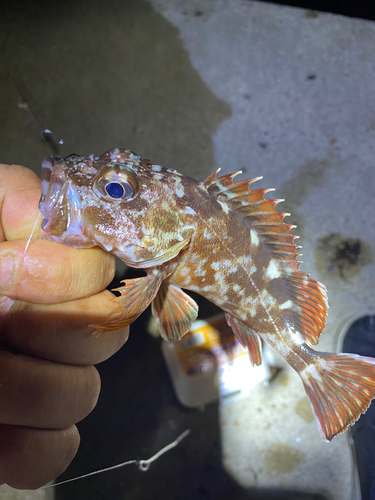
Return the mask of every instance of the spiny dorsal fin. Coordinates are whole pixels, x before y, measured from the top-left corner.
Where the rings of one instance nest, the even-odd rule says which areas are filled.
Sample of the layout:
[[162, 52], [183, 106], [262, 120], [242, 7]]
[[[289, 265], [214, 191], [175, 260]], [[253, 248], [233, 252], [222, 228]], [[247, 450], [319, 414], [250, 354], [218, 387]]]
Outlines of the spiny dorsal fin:
[[230, 208], [241, 216], [246, 224], [260, 236], [263, 242], [267, 244], [274, 257], [283, 262], [293, 271], [297, 271], [300, 263], [297, 259], [299, 255], [296, 250], [301, 247], [296, 245], [294, 241], [298, 236], [290, 234], [290, 230], [296, 226], [285, 223], [283, 218], [291, 214], [276, 211], [275, 207], [280, 202], [285, 200], [277, 199], [265, 199], [265, 194], [274, 190], [273, 188], [263, 189], [250, 189], [251, 184], [263, 178], [259, 177], [248, 180], [233, 183], [234, 177], [242, 172], [240, 171], [217, 178], [216, 175], [220, 170], [220, 168], [206, 178], [203, 182], [203, 184], [211, 195], [215, 196], [221, 201], [225, 201]]

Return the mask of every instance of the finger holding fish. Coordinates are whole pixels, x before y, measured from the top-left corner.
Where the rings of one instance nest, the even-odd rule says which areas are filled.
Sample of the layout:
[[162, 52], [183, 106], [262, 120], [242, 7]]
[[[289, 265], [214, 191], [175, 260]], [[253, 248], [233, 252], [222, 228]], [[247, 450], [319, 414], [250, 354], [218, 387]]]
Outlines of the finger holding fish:
[[115, 268], [114, 257], [97, 248], [84, 250], [80, 252], [70, 247], [50, 242], [38, 240], [32, 241], [25, 253], [26, 240], [14, 240], [1, 243], [0, 248], [0, 294], [15, 299], [39, 303], [57, 303], [79, 299], [93, 295], [104, 289], [113, 279]]
[[91, 364], [103, 361], [119, 349], [127, 340], [128, 330], [124, 329], [99, 339], [92, 335], [94, 329], [87, 326], [106, 317], [116, 306], [113, 295], [104, 288], [113, 280], [115, 267], [114, 258], [110, 255], [97, 247], [79, 251], [69, 246], [41, 240], [33, 240], [25, 252], [26, 237], [30, 235], [35, 221], [38, 217], [38, 202], [40, 195], [40, 180], [31, 170], [15, 165], [0, 165], [0, 235], [3, 240], [0, 244], [0, 340], [6, 342], [24, 353], [55, 361], [73, 364]]
[[88, 325], [104, 322], [113, 309], [117, 307], [112, 293], [106, 290], [91, 296], [73, 301], [56, 304], [39, 304], [23, 301], [15, 301], [4, 318], [0, 336], [0, 339], [26, 354], [61, 363], [68, 363], [74, 365], [91, 365], [99, 363], [107, 359], [120, 349], [128, 339], [129, 328], [112, 331], [100, 336], [93, 334], [94, 328]]
[[108, 358], [127, 341], [128, 332], [126, 328], [99, 338], [93, 335], [94, 329], [87, 325], [103, 320], [116, 306], [113, 295], [104, 289], [112, 280], [114, 273], [114, 258], [98, 248], [79, 251], [65, 245], [33, 239], [27, 244], [33, 231], [33, 238], [39, 235], [41, 218], [37, 209], [40, 195], [40, 180], [32, 171], [17, 165], [0, 165], [0, 439], [0, 482], [18, 488], [37, 488], [63, 472], [76, 453], [79, 443], [79, 434], [74, 424], [86, 416], [95, 406], [100, 388], [100, 378], [93, 364]]

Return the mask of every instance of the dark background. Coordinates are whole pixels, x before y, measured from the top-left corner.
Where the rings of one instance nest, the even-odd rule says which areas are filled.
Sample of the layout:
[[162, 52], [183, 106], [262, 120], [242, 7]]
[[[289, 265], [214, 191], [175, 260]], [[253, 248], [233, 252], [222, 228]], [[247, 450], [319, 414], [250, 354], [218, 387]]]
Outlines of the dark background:
[[291, 6], [332, 13], [353, 17], [363, 18], [364, 19], [375, 20], [375, 1], [336, 0], [291, 0], [287, 1], [275, 0], [272, 2], [265, 0], [265, 2]]

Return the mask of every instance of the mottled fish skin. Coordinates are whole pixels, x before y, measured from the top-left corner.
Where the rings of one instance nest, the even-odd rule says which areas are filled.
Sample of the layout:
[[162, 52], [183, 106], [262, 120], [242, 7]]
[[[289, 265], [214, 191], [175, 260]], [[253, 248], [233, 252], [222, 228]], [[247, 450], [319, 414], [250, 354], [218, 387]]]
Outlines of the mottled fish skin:
[[375, 359], [353, 355], [324, 353], [313, 350], [325, 325], [328, 304], [325, 286], [300, 271], [295, 237], [290, 232], [291, 226], [284, 223], [285, 214], [276, 211], [275, 206], [281, 200], [264, 198], [269, 189], [249, 189], [250, 184], [260, 178], [234, 183], [235, 173], [217, 178], [215, 171], [202, 183], [180, 174], [174, 170], [151, 164], [128, 150], [113, 149], [98, 158], [71, 156], [64, 160], [50, 157], [44, 160], [42, 174], [42, 194], [40, 209], [44, 215], [42, 237], [80, 248], [98, 245], [133, 267], [146, 269], [146, 277], [125, 281], [125, 285], [119, 289], [118, 307], [103, 325], [96, 325], [98, 332], [117, 329], [132, 323], [150, 303], [161, 334], [167, 340], [178, 340], [190, 327], [198, 313], [197, 305], [181, 288], [194, 291], [206, 297], [226, 311], [227, 320], [240, 341], [249, 349], [250, 358], [255, 365], [261, 362], [261, 338], [277, 350], [300, 375], [310, 402], [322, 438], [329, 440], [355, 422], [375, 397]]
[[[194, 229], [189, 222], [192, 217], [183, 196], [182, 175], [157, 165], [151, 165], [129, 151], [112, 150], [95, 159], [92, 155], [83, 158], [73, 155], [64, 160], [48, 157], [44, 160], [42, 174], [42, 198], [39, 207], [44, 216], [42, 226], [45, 237], [79, 248], [98, 245], [117, 256], [131, 266], [145, 268], [160, 264], [176, 255], [189, 239]], [[123, 174], [129, 184], [134, 183], [134, 195], [126, 200], [126, 212], [120, 200], [109, 199], [99, 191], [98, 177], [112, 168], [117, 168], [120, 175]], [[177, 248], [174, 253], [171, 248]]]

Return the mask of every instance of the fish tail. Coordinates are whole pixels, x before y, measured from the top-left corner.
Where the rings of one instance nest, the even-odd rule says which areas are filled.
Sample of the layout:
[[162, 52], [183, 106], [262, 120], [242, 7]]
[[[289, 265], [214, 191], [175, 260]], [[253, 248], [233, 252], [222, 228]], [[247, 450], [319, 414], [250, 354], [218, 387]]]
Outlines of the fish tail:
[[375, 359], [352, 354], [345, 354], [315, 353], [309, 365], [298, 373], [301, 377], [322, 438], [327, 441], [331, 441], [336, 435], [345, 431], [347, 427], [355, 423], [362, 413], [366, 411], [375, 395]]

